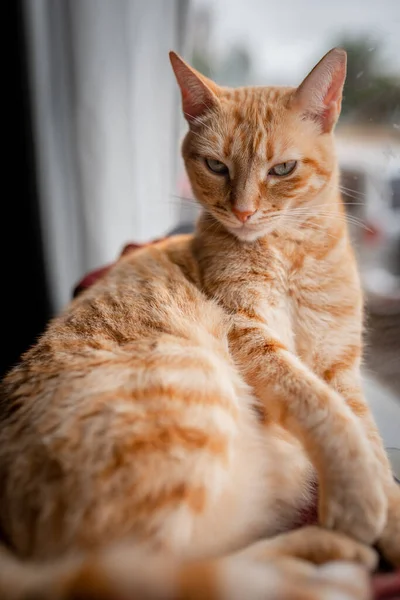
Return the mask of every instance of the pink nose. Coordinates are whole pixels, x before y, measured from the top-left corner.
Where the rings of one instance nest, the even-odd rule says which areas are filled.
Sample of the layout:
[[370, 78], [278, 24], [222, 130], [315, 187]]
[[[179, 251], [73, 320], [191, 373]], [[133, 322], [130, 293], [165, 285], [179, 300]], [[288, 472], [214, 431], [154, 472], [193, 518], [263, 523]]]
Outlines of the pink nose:
[[243, 211], [239, 210], [234, 207], [232, 207], [232, 211], [236, 218], [243, 223], [245, 223], [254, 213], [255, 215], [256, 210], [247, 211]]

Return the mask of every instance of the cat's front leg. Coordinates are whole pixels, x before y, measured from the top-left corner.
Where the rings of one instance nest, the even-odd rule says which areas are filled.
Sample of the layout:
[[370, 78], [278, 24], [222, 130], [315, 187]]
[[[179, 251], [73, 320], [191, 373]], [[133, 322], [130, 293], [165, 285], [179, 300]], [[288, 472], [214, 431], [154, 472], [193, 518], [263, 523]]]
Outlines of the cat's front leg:
[[373, 543], [379, 538], [385, 525], [387, 516], [387, 499], [378, 475], [379, 466], [359, 421], [341, 396], [317, 376], [283, 345], [277, 336], [264, 325], [256, 320], [238, 316], [230, 334], [230, 348], [247, 381], [252, 387], [268, 413], [301, 440], [318, 472], [320, 486], [319, 515], [320, 523], [328, 528], [339, 530], [365, 543]]
[[[381, 437], [363, 393], [358, 365], [356, 360], [348, 365], [341, 359], [333, 362], [325, 372], [324, 377], [334, 389], [344, 397], [348, 405], [360, 421], [380, 466], [378, 476], [382, 481], [388, 501], [388, 512], [386, 526], [379, 540], [379, 547], [387, 559], [396, 566], [400, 566], [400, 486], [396, 484], [392, 475], [391, 468]], [[368, 482], [370, 487], [376, 486], [376, 480]], [[344, 351], [343, 355], [351, 356], [351, 353]]]

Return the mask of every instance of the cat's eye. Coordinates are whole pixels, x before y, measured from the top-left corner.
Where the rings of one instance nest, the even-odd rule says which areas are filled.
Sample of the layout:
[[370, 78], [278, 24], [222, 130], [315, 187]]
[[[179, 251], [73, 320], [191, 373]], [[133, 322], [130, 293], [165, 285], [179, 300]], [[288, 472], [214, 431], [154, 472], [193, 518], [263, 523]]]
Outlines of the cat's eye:
[[297, 164], [297, 161], [293, 160], [289, 161], [276, 165], [269, 170], [269, 174], [272, 175], [280, 177], [283, 176], [289, 175], [295, 168]]
[[229, 173], [229, 169], [228, 168], [225, 164], [220, 161], [213, 159], [205, 159], [205, 162], [210, 171], [211, 171], [216, 174], [221, 175], [225, 175]]

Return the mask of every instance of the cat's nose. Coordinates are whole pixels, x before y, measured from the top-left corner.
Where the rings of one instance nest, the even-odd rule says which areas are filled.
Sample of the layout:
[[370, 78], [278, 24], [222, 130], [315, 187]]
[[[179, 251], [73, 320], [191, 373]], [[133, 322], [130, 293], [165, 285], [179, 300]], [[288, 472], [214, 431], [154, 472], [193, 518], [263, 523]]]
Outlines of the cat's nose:
[[243, 211], [239, 210], [234, 207], [232, 207], [232, 211], [236, 218], [243, 223], [245, 223], [251, 216], [255, 214], [256, 210], [256, 209], [248, 211]]

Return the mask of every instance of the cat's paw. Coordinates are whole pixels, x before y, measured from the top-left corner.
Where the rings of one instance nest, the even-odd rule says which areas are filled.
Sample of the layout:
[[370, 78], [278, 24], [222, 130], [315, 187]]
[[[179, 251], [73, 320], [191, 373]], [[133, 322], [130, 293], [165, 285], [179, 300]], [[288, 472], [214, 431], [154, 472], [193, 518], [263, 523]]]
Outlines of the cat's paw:
[[316, 566], [301, 560], [288, 558], [283, 558], [274, 562], [263, 563], [256, 560], [246, 559], [244, 557], [239, 560], [228, 560], [218, 578], [220, 586], [214, 597], [220, 600], [241, 600], [245, 598], [249, 600], [263, 600], [267, 598], [278, 598], [282, 600], [287, 600], [295, 598], [307, 598], [307, 600], [326, 600], [334, 598], [342, 598], [348, 600], [366, 600], [370, 598], [370, 585], [367, 571], [361, 566], [356, 564], [342, 561], [337, 561], [320, 566]]
[[386, 525], [388, 512], [388, 501], [384, 483], [379, 474], [379, 470], [376, 461], [373, 456], [368, 456], [369, 463], [355, 461], [351, 468], [345, 469], [340, 473], [329, 474], [321, 484], [321, 491], [319, 501], [319, 520], [321, 525], [326, 528], [342, 532], [366, 544], [373, 544], [379, 539]]
[[269, 560], [284, 559], [288, 558], [305, 561], [317, 565], [337, 560], [358, 563], [372, 572], [376, 568], [378, 561], [378, 556], [375, 550], [341, 533], [328, 530], [318, 526], [312, 525], [292, 530], [267, 539], [258, 541], [239, 553], [240, 555], [264, 562]]
[[400, 567], [400, 485], [393, 482], [393, 487], [389, 489], [388, 498], [388, 513], [387, 522], [382, 534], [378, 542], [378, 546], [383, 555], [388, 562], [395, 567]]

